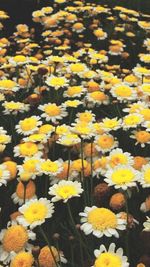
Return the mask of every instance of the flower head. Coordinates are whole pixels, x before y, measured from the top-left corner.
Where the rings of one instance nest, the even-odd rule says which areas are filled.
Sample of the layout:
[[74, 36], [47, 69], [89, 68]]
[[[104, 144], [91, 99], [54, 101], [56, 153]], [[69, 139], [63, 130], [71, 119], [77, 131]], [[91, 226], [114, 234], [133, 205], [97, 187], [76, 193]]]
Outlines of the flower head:
[[50, 195], [55, 196], [52, 199], [53, 202], [60, 201], [58, 200], [63, 200], [63, 202], [67, 202], [70, 198], [75, 197], [79, 197], [83, 190], [81, 187], [81, 183], [80, 183], [76, 181], [68, 181], [62, 180], [58, 184], [54, 184], [51, 188], [50, 186], [49, 193]]
[[82, 223], [81, 230], [83, 230], [86, 235], [93, 233], [93, 235], [99, 238], [100, 238], [104, 235], [108, 237], [114, 236], [118, 238], [119, 236], [117, 229], [118, 230], [125, 230], [125, 220], [122, 220], [120, 214], [117, 214], [117, 215], [110, 210], [105, 208], [99, 208], [95, 206], [91, 207], [85, 207], [85, 208], [84, 212], [81, 212], [80, 215], [82, 217], [81, 220]]

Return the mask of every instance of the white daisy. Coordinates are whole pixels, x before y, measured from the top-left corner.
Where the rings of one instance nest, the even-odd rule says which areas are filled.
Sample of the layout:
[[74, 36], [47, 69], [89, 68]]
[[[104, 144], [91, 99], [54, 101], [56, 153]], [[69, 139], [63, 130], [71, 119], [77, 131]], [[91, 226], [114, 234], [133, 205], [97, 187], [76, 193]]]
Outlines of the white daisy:
[[29, 135], [35, 133], [37, 130], [38, 132], [38, 126], [39, 126], [43, 123], [40, 121], [40, 117], [38, 116], [32, 116], [28, 118], [23, 119], [25, 120], [20, 120], [18, 125], [15, 127], [17, 132], [20, 134], [27, 135]]
[[91, 233], [98, 238], [102, 238], [100, 237], [105, 236], [109, 237], [114, 236], [119, 239], [119, 235], [118, 230], [125, 230], [126, 228], [126, 220], [121, 219], [121, 213], [117, 214], [116, 214], [110, 210], [105, 208], [99, 208], [95, 206], [91, 206], [93, 207], [85, 207], [84, 212], [79, 213], [79, 214], [82, 218], [81, 219], [81, 223], [83, 223], [81, 226], [81, 230], [87, 235], [91, 234]]
[[81, 183], [80, 183], [76, 181], [67, 181], [63, 180], [56, 184], [55, 184], [49, 188], [49, 195], [55, 196], [52, 199], [53, 202], [56, 202], [60, 200], [63, 200], [64, 203], [68, 201], [70, 198], [75, 197], [80, 197], [80, 195], [83, 191], [83, 189], [81, 187]]
[[29, 201], [21, 207], [19, 208], [19, 212], [23, 215], [17, 217], [17, 221], [22, 225], [26, 227], [27, 226], [28, 226], [32, 229], [39, 225], [40, 225], [45, 222], [45, 219], [50, 218], [51, 218], [53, 213], [54, 213], [54, 205], [50, 201], [45, 198], [41, 198], [39, 199], [31, 200]]
[[[107, 267], [108, 265], [111, 266], [116, 266], [127, 267], [129, 266], [128, 259], [127, 257], [123, 255], [123, 249], [121, 248], [119, 248], [116, 250], [116, 246], [114, 243], [111, 243], [107, 251], [106, 247], [102, 244], [98, 250], [97, 248], [94, 252], [94, 256], [95, 254], [96, 259], [93, 266], [91, 267], [101, 267], [99, 266]], [[115, 249], [116, 251], [115, 253]]]
[[129, 187], [131, 187], [136, 186], [136, 182], [139, 180], [140, 176], [140, 172], [139, 172], [130, 166], [126, 165], [118, 165], [112, 169], [108, 169], [106, 173], [105, 172], [105, 177], [107, 177], [103, 180], [110, 186], [114, 186], [116, 189], [121, 188], [124, 190], [125, 190]]

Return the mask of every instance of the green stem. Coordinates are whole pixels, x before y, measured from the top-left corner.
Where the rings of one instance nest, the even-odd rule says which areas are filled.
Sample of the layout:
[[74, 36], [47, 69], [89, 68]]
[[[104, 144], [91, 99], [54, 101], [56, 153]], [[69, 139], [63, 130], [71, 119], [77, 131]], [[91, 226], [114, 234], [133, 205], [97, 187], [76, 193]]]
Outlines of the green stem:
[[71, 148], [69, 146], [68, 151], [68, 163], [67, 176], [67, 181], [69, 178], [70, 169], [71, 157]]
[[90, 160], [91, 170], [91, 176], [90, 181], [91, 189], [90, 193], [91, 205], [93, 204], [93, 139], [91, 139], [91, 156]]
[[67, 201], [67, 206], [68, 212], [70, 219], [72, 225], [74, 229], [74, 235], [75, 233], [78, 238], [79, 242], [81, 242], [82, 245], [84, 245], [82, 246], [86, 248], [86, 251], [89, 259], [91, 259], [90, 255], [88, 251], [88, 247], [86, 246], [82, 240], [81, 236], [78, 231], [75, 224], [74, 218], [73, 218], [69, 203]]
[[43, 237], [49, 248], [51, 253], [56, 266], [56, 267], [60, 267], [59, 266], [56, 260], [53, 252], [50, 244], [48, 239], [41, 226], [39, 226], [39, 231], [40, 229], [41, 234]]

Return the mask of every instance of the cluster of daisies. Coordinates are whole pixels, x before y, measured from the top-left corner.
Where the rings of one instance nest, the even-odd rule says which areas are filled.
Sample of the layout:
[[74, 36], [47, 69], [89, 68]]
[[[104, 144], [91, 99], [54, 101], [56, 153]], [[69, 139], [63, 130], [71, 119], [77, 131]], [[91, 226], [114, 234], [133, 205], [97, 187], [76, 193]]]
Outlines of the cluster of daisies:
[[[0, 221], [0, 262], [1, 266], [20, 267], [127, 267], [150, 267], [149, 239], [145, 237], [150, 235], [150, 159], [149, 155], [150, 139], [150, 53], [150, 16], [137, 11], [118, 6], [101, 5], [96, 2], [55, 0], [51, 6], [42, 7], [32, 13], [34, 28], [24, 24], [17, 24], [13, 34], [7, 38], [3, 35], [4, 19], [10, 18], [4, 11], [0, 11], [0, 28], [1, 34], [0, 45], [0, 193], [1, 206]], [[141, 248], [141, 239], [146, 244]]]

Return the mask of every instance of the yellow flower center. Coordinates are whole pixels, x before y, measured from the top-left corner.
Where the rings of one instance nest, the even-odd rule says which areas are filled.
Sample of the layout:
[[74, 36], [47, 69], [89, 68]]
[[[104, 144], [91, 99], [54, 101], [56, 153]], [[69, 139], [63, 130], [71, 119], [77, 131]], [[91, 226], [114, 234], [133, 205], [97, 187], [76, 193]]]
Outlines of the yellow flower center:
[[119, 86], [115, 88], [115, 91], [116, 95], [120, 96], [121, 97], [125, 97], [123, 98], [130, 97], [132, 95], [132, 91], [130, 87], [123, 85], [125, 86], [121, 85], [123, 86]]
[[150, 168], [146, 170], [144, 174], [144, 179], [147, 184], [150, 184]]
[[88, 113], [84, 112], [86, 113], [81, 113], [79, 117], [80, 120], [88, 123], [89, 122], [91, 122], [93, 118], [93, 115], [90, 113]]
[[11, 89], [16, 86], [16, 83], [14, 81], [10, 80], [1, 80], [0, 83], [0, 87], [6, 88], [7, 89]]
[[13, 56], [13, 60], [17, 63], [21, 62], [22, 63], [26, 61], [26, 57], [24, 56], [18, 55], [14, 57]]
[[43, 139], [44, 141], [45, 135], [43, 134], [32, 134], [34, 135], [30, 135], [28, 138], [28, 140], [32, 142], [32, 141], [41, 142]]
[[47, 214], [47, 207], [44, 203], [38, 202], [35, 201], [35, 202], [29, 205], [24, 212], [24, 217], [27, 222], [30, 223], [30, 224], [35, 222], [36, 221], [42, 220], [45, 219], [45, 218]]
[[124, 119], [124, 123], [127, 125], [132, 125], [130, 126], [135, 125], [141, 122], [141, 118], [137, 115], [129, 115]]
[[107, 252], [101, 254], [100, 255], [96, 260], [94, 264], [94, 267], [120, 267], [122, 266], [122, 262], [120, 257], [117, 255]]
[[145, 131], [139, 131], [137, 132], [136, 132], [135, 136], [138, 142], [141, 143], [145, 143], [150, 141], [150, 133]]
[[53, 126], [49, 124], [44, 124], [46, 125], [42, 125], [39, 129], [39, 133], [41, 134], [45, 134], [49, 132], [54, 130], [54, 127]]
[[36, 164], [38, 164], [39, 160], [35, 159], [31, 159], [27, 161], [23, 164], [23, 166], [24, 170], [28, 172], [34, 173], [36, 170]]
[[13, 102], [15, 103], [11, 102], [10, 103], [8, 102], [6, 103], [5, 104], [5, 108], [8, 109], [16, 110], [21, 108], [23, 106], [19, 103], [17, 103]]
[[53, 87], [57, 86], [61, 86], [60, 87], [65, 85], [65, 79], [61, 77], [53, 77], [53, 79], [52, 77], [48, 83], [50, 86], [55, 86]]
[[95, 92], [90, 93], [90, 97], [95, 100], [102, 101], [106, 100], [107, 98], [107, 97], [104, 93], [99, 91], [95, 91]]
[[62, 185], [62, 186], [57, 188], [57, 193], [62, 199], [66, 199], [70, 197], [71, 196], [73, 196], [77, 194], [77, 191], [75, 186], [71, 185]]
[[146, 93], [150, 93], [150, 84], [144, 84], [142, 87], [142, 91]]
[[28, 235], [26, 230], [23, 226], [19, 225], [16, 225], [9, 227], [6, 231], [4, 235], [2, 243], [3, 243], [3, 247], [5, 251], [9, 252], [13, 251], [18, 252], [23, 249], [25, 245], [28, 240]]
[[109, 119], [111, 120], [106, 120], [103, 122], [103, 126], [106, 128], [112, 128], [112, 129], [118, 125], [118, 121], [115, 119]]
[[143, 116], [146, 121], [150, 121], [150, 109], [149, 108], [145, 108], [145, 109], [140, 110], [140, 114], [143, 115]]
[[59, 168], [57, 163], [55, 162], [53, 162], [49, 160], [46, 161], [41, 164], [41, 170], [54, 173], [58, 171], [58, 167]]
[[24, 120], [20, 122], [21, 129], [24, 131], [29, 131], [35, 128], [37, 124], [37, 120], [34, 118], [28, 118], [24, 119]]
[[6, 135], [0, 135], [0, 144], [7, 142], [9, 139], [10, 138]]
[[108, 209], [104, 208], [96, 208], [92, 210], [88, 213], [88, 221], [92, 226], [95, 229], [93, 230], [98, 230], [103, 231], [109, 228], [116, 228], [117, 224], [117, 220], [116, 216], [113, 212]]
[[104, 149], [107, 148], [111, 148], [114, 142], [114, 140], [112, 136], [101, 136], [98, 140], [97, 142], [100, 147]]
[[29, 142], [27, 142], [19, 145], [20, 149], [20, 154], [22, 154], [24, 156], [30, 156], [35, 155], [38, 151], [38, 146], [36, 144]]
[[132, 182], [135, 176], [132, 170], [128, 169], [124, 169], [120, 168], [120, 169], [114, 171], [111, 178], [114, 183], [120, 185], [127, 183]]
[[50, 104], [52, 105], [49, 105], [45, 107], [45, 111], [48, 115], [53, 117], [54, 116], [60, 115], [61, 111], [59, 107], [55, 104]]
[[72, 64], [70, 67], [71, 71], [74, 72], [78, 73], [79, 72], [83, 72], [85, 68], [85, 66], [84, 65], [79, 63], [74, 63], [76, 64]]
[[119, 164], [127, 164], [128, 161], [126, 156], [124, 154], [118, 153], [119, 154], [112, 155], [110, 159], [110, 163], [111, 167], [113, 167]]
[[76, 94], [78, 94], [82, 91], [82, 87], [78, 86], [71, 86], [73, 87], [69, 87], [67, 91], [67, 94], [71, 97]]
[[21, 252], [19, 253], [15, 256], [11, 262], [10, 267], [29, 267], [33, 266], [34, 260], [34, 259], [31, 253], [27, 252]]

